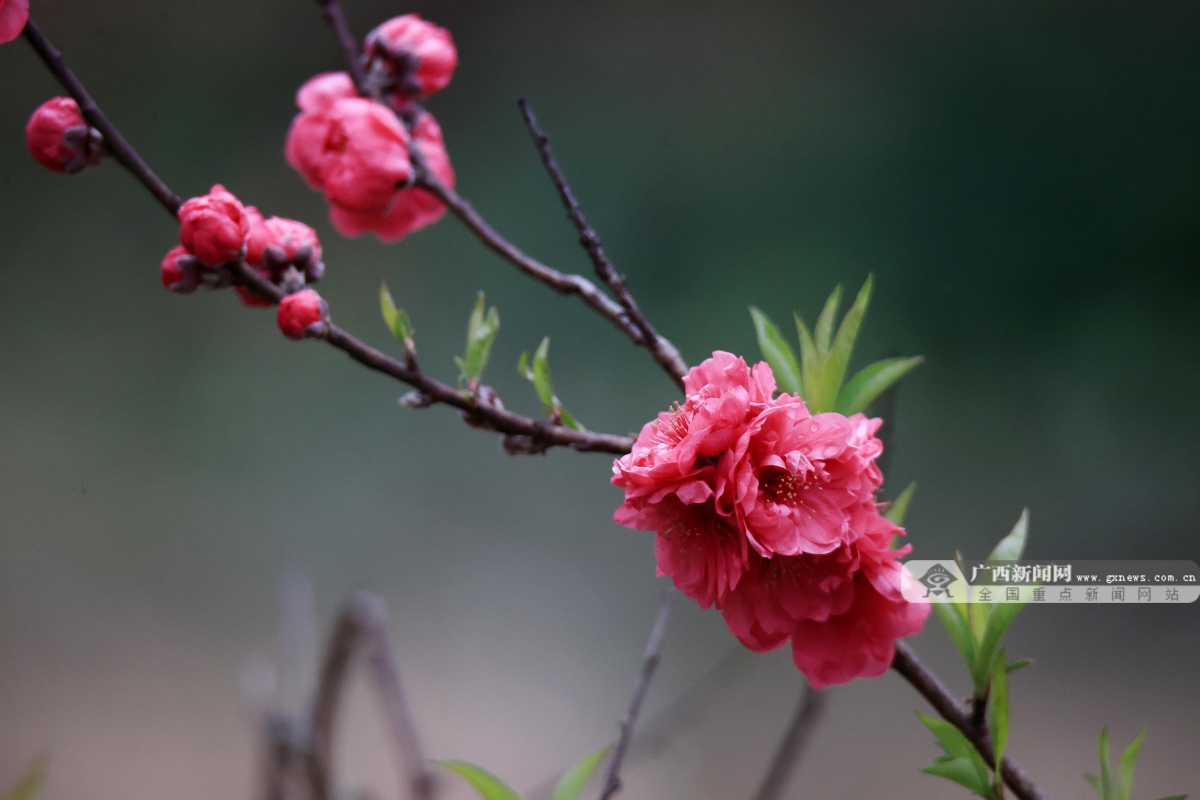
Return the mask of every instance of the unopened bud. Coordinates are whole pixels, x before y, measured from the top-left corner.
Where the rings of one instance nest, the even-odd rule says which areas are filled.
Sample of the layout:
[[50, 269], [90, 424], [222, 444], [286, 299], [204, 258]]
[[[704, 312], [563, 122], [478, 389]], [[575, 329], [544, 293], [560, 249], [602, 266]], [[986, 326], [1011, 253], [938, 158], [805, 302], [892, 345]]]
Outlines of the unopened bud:
[[218, 184], [206, 195], [189, 199], [180, 208], [178, 214], [180, 222], [180, 242], [187, 250], [208, 266], [215, 266], [239, 258], [242, 254], [250, 228], [250, 219], [246, 209], [234, 195]]
[[83, 119], [76, 101], [69, 97], [55, 97], [45, 102], [34, 111], [26, 126], [27, 145], [32, 156], [46, 168], [59, 173], [74, 174], [99, 163], [104, 154], [103, 147], [103, 136]]
[[286, 337], [297, 340], [312, 337], [323, 336], [328, 330], [328, 303], [313, 289], [304, 289], [287, 296], [280, 302], [277, 313], [278, 325]]

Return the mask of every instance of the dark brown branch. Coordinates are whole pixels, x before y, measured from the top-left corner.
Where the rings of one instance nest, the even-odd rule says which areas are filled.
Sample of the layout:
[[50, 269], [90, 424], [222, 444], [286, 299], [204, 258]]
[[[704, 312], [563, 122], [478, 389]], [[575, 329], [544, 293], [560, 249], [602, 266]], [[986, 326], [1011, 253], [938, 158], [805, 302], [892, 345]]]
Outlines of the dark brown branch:
[[592, 262], [599, 279], [612, 290], [625, 313], [625, 317], [638, 331], [640, 345], [648, 349], [658, 363], [682, 385], [682, 377], [688, 370], [677, 349], [667, 340], [659, 335], [643, 314], [628, 289], [624, 278], [616, 271], [604, 250], [598, 234], [587, 220], [566, 179], [565, 175], [556, 160], [548, 137], [540, 127], [531, 106], [525, 98], [519, 98], [517, 102], [544, 165], [558, 191], [569, 218], [579, 233], [579, 241]]
[[620, 726], [620, 733], [607, 767], [600, 800], [608, 800], [620, 791], [621, 785], [620, 770], [632, 737], [633, 727], [636, 722], [643, 699], [659, 663], [662, 644], [678, 592], [675, 588], [670, 588], [664, 593], [644, 654], [641, 676]]
[[80, 113], [92, 127], [100, 131], [104, 138], [105, 146], [109, 153], [144, 185], [158, 201], [174, 217], [182, 202], [147, 165], [103, 112], [68, 66], [62, 55], [44, 36], [31, 17], [24, 28], [23, 35], [57, 79], [79, 105]]
[[332, 788], [330, 771], [335, 715], [340, 706], [351, 665], [356, 657], [365, 656], [373, 682], [378, 690], [387, 722], [392, 732], [399, 762], [403, 764], [411, 799], [428, 800], [433, 797], [434, 779], [421, 752], [419, 742], [403, 690], [400, 674], [391, 652], [381, 601], [369, 594], [360, 594], [351, 601], [338, 619], [321, 670], [312, 713], [312, 748], [310, 758], [311, 783], [323, 791], [317, 797], [330, 797]]
[[[897, 640], [892, 668], [914, 687], [929, 702], [942, 718], [954, 725], [971, 741], [987, 763], [992, 764], [995, 760], [991, 742], [986, 730], [972, 725], [970, 712], [938, 678], [935, 674], [928, 669], [906, 643]], [[1024, 800], [1047, 800], [1047, 796], [1033, 782], [1029, 775], [1009, 756], [1004, 756], [1002, 770], [1004, 781], [1016, 796]]]
[[754, 800], [776, 800], [781, 797], [789, 779], [802, 754], [804, 748], [815, 725], [823, 712], [827, 697], [827, 692], [805, 687], [795, 712], [783, 737], [780, 742], [770, 766], [758, 790], [754, 796]]
[[347, 65], [347, 69], [359, 93], [364, 96], [373, 96], [369, 89], [360, 59], [357, 41], [351, 33], [339, 0], [317, 0], [325, 21], [334, 33]]

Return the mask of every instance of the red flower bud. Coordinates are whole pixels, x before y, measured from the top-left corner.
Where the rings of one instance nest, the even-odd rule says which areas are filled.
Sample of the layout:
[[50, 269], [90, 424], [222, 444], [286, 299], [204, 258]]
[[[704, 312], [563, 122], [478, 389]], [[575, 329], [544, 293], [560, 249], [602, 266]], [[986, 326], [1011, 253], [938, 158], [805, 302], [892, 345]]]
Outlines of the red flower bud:
[[90, 127], [81, 115], [76, 101], [68, 97], [55, 97], [45, 102], [33, 112], [26, 127], [27, 146], [32, 156], [45, 167], [55, 172], [73, 174], [98, 164], [103, 155], [101, 132]]
[[304, 289], [287, 296], [280, 302], [277, 313], [277, 322], [282, 332], [289, 338], [297, 340], [310, 337], [324, 335], [328, 328], [328, 304], [314, 289]]
[[417, 98], [426, 97], [444, 88], [450, 81], [457, 64], [457, 52], [449, 31], [423, 20], [415, 13], [388, 20], [369, 33], [365, 41], [368, 71], [381, 79], [383, 89], [391, 93], [399, 106]]
[[28, 18], [28, 0], [0, 0], [0, 44], [13, 40], [23, 31]]
[[250, 232], [247, 240], [246, 263], [261, 270], [273, 280], [278, 281], [287, 267], [294, 266], [310, 281], [318, 280], [324, 269], [321, 263], [322, 249], [315, 231], [305, 224], [291, 219], [272, 217], [264, 220], [255, 208], [249, 206], [247, 213], [251, 220]]
[[250, 227], [250, 220], [245, 209], [235, 196], [218, 184], [214, 186], [208, 195], [193, 198], [184, 203], [177, 213], [181, 224], [180, 241], [187, 250], [208, 266], [215, 266], [239, 258], [242, 254]]
[[182, 246], [175, 246], [165, 255], [161, 263], [161, 270], [160, 275], [163, 286], [168, 290], [179, 293], [193, 293], [200, 284], [203, 265]]

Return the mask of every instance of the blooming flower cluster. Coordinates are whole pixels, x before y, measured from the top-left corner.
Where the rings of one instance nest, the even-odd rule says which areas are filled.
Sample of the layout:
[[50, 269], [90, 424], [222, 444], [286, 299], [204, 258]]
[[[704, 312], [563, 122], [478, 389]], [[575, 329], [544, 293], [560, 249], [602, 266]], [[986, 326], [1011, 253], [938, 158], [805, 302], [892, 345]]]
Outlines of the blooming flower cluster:
[[[192, 198], [182, 204], [178, 211], [181, 244], [168, 251], [161, 264], [160, 273], [164, 287], [177, 293], [191, 293], [201, 286], [221, 288], [230, 284], [230, 274], [222, 266], [228, 262], [242, 260], [264, 278], [290, 292], [279, 305], [278, 320], [281, 329], [290, 339], [322, 334], [328, 321], [328, 307], [315, 291], [305, 287], [323, 277], [322, 249], [314, 230], [304, 223], [280, 217], [265, 218], [254, 206], [245, 206], [219, 183], [206, 195]], [[272, 301], [238, 284], [235, 289], [247, 306], [271, 306]]]
[[382, 241], [396, 241], [440, 219], [446, 207], [425, 189], [412, 185], [420, 170], [452, 188], [455, 179], [439, 124], [419, 102], [449, 84], [458, 58], [448, 31], [410, 14], [387, 21], [367, 35], [364, 56], [368, 86], [390, 105], [362, 97], [346, 72], [324, 73], [309, 80], [299, 90], [295, 99], [300, 110], [289, 129], [285, 147], [286, 160], [329, 202], [331, 222], [342, 234], [353, 237], [372, 230]]
[[891, 549], [892, 537], [904, 532], [880, 514], [875, 499], [883, 477], [875, 462], [883, 447], [876, 434], [882, 420], [831, 413], [811, 414], [800, 397], [776, 393], [775, 378], [766, 362], [750, 366], [731, 353], [717, 352], [685, 376], [686, 401], [644, 425], [631, 452], [615, 462], [612, 482], [625, 490], [625, 501], [613, 516], [620, 525], [656, 532], [655, 551], [659, 574], [669, 576], [677, 588], [703, 606], [719, 608], [730, 631], [747, 647], [764, 653], [791, 641], [795, 663], [815, 688], [883, 674], [893, 659], [895, 639], [919, 632], [930, 608], [904, 601], [900, 584], [910, 578], [898, 560], [909, 548]]
[[32, 156], [42, 165], [54, 172], [74, 174], [99, 163], [103, 155], [102, 138], [100, 132], [90, 127], [81, 115], [77, 102], [69, 97], [54, 97], [40, 105], [31, 116], [26, 127], [27, 146]]

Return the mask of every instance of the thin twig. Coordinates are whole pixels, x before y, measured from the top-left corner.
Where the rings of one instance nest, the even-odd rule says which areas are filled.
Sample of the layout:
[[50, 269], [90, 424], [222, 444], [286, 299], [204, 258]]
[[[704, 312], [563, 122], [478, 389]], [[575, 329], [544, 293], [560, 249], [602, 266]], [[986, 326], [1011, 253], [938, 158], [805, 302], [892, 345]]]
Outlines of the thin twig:
[[770, 766], [758, 790], [754, 796], [754, 800], [776, 800], [781, 797], [794, 768], [799, 762], [804, 748], [815, 725], [823, 713], [827, 698], [827, 692], [805, 687], [786, 731], [779, 744]]
[[312, 713], [312, 743], [310, 763], [310, 780], [324, 792], [320, 797], [328, 797], [331, 790], [331, 760], [335, 715], [340, 706], [350, 668], [356, 656], [365, 656], [374, 683], [381, 697], [383, 710], [393, 736], [399, 762], [404, 765], [410, 796], [416, 800], [429, 800], [434, 794], [433, 777], [421, 752], [418, 737], [404, 693], [399, 670], [391, 654], [381, 603], [377, 597], [363, 593], [352, 599], [338, 619], [322, 666]]
[[677, 349], [667, 340], [660, 336], [641, 311], [629, 290], [623, 277], [615, 269], [605, 252], [598, 234], [587, 220], [554, 155], [548, 136], [540, 127], [531, 106], [525, 98], [519, 98], [517, 102], [544, 165], [558, 191], [569, 218], [579, 233], [579, 241], [592, 262], [597, 276], [613, 291], [627, 318], [639, 332], [641, 345], [647, 348], [659, 364], [679, 382], [688, 369]]
[[[906, 680], [929, 702], [942, 718], [951, 723], [965, 735], [989, 764], [995, 762], [990, 738], [985, 730], [981, 730], [971, 724], [970, 712], [938, 678], [935, 674], [926, 667], [906, 643], [897, 640], [892, 668]], [[1047, 800], [1045, 793], [1035, 784], [1027, 773], [1009, 756], [1004, 756], [1002, 768], [1003, 779], [1015, 795], [1023, 800]]]
[[57, 79], [77, 103], [81, 114], [92, 127], [100, 131], [104, 138], [105, 147], [117, 161], [139, 180], [171, 215], [175, 216], [182, 202], [148, 166], [101, 109], [69, 67], [62, 55], [44, 36], [31, 17], [24, 26], [23, 35]]
[[347, 69], [359, 93], [365, 96], [372, 96], [367, 85], [366, 77], [359, 59], [358, 44], [350, 30], [339, 0], [317, 0], [324, 19], [334, 33], [347, 65]]
[[629, 745], [642, 702], [660, 659], [660, 652], [673, 607], [678, 591], [672, 587], [664, 593], [646, 648], [643, 660], [641, 676], [629, 704], [625, 715], [620, 724], [620, 733], [607, 767], [600, 800], [608, 800], [621, 790], [620, 769]]

